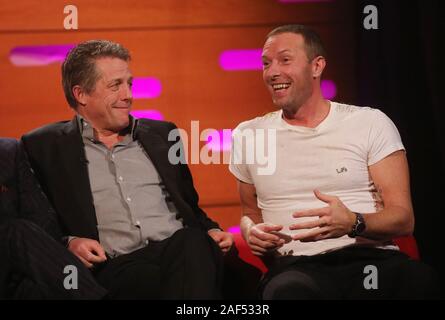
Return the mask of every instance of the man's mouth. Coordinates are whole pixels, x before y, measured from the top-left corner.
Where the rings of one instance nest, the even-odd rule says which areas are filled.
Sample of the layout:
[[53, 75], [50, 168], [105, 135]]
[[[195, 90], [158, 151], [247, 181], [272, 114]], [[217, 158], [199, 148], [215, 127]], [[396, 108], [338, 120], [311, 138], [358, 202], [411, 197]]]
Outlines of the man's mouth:
[[115, 106], [112, 108], [117, 109], [129, 109], [132, 107], [130, 106]]
[[278, 83], [276, 84], [272, 84], [272, 87], [275, 92], [279, 91], [284, 90], [290, 87], [291, 84], [289, 83]]

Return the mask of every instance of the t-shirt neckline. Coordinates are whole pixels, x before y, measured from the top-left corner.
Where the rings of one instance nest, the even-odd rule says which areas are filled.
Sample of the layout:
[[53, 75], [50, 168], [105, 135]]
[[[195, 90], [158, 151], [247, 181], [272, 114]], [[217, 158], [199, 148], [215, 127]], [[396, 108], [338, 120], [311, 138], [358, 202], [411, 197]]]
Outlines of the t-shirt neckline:
[[323, 121], [319, 123], [316, 127], [312, 128], [296, 125], [292, 125], [286, 122], [283, 118], [283, 109], [279, 110], [278, 115], [278, 119], [281, 126], [281, 127], [292, 130], [296, 131], [305, 132], [319, 132], [328, 125], [331, 121], [335, 112], [336, 107], [336, 103], [329, 100], [328, 101], [330, 105], [330, 106], [328, 114]]

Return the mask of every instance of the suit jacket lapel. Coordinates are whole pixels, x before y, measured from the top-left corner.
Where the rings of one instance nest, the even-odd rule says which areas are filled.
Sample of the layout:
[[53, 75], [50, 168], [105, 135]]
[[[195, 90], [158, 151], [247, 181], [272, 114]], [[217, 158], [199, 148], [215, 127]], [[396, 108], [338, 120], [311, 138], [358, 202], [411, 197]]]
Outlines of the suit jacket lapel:
[[87, 163], [84, 147], [79, 131], [76, 119], [75, 117], [71, 122], [67, 123], [63, 135], [61, 135], [58, 141], [58, 150], [60, 158], [63, 163], [63, 173], [60, 175], [67, 178], [66, 191], [72, 198], [75, 207], [73, 211], [77, 211], [76, 216], [71, 218], [76, 220], [75, 226], [84, 223], [85, 230], [89, 233], [94, 231], [96, 238], [98, 234], [97, 229], [97, 222], [89, 179]]
[[143, 147], [148, 155], [161, 178], [167, 189], [172, 196], [176, 196], [179, 192], [178, 184], [179, 174], [178, 170], [170, 163], [168, 159], [169, 145], [155, 132], [145, 125], [140, 125], [137, 129], [136, 137]]
[[136, 137], [147, 153], [158, 172], [178, 211], [178, 214], [184, 219], [184, 223], [189, 226], [195, 226], [197, 222], [192, 210], [188, 203], [186, 202], [182, 193], [181, 192], [181, 175], [178, 166], [171, 164], [168, 158], [168, 154], [170, 146], [164, 141], [160, 135], [146, 125], [144, 124], [137, 127]]

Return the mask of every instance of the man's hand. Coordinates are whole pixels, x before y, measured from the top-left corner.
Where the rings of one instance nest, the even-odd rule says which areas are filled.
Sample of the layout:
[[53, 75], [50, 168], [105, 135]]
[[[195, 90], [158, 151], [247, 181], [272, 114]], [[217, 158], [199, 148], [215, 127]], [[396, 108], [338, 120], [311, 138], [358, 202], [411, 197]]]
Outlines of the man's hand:
[[305, 233], [298, 234], [293, 236], [293, 240], [308, 241], [316, 241], [331, 238], [337, 238], [349, 233], [356, 220], [356, 215], [347, 208], [338, 197], [324, 194], [317, 190], [314, 190], [315, 197], [329, 205], [327, 207], [296, 212], [292, 216], [296, 218], [305, 217], [311, 217], [318, 216], [319, 219], [312, 221], [292, 224], [289, 228], [290, 230], [313, 229]]
[[277, 232], [281, 230], [284, 226], [267, 223], [260, 223], [252, 226], [249, 230], [246, 239], [247, 243], [251, 249], [254, 255], [263, 256], [275, 252], [279, 248], [283, 246], [285, 242], [285, 240], [274, 234], [272, 232], [276, 231]]
[[224, 254], [228, 252], [232, 246], [233, 244], [233, 238], [232, 234], [228, 232], [224, 232], [220, 230], [211, 230], [209, 231], [208, 232], [209, 236], [217, 243]]
[[95, 263], [99, 263], [107, 260], [104, 249], [99, 243], [98, 241], [92, 239], [84, 238], [75, 238], [69, 242], [68, 249], [81, 260], [82, 263], [88, 268], [92, 268]]

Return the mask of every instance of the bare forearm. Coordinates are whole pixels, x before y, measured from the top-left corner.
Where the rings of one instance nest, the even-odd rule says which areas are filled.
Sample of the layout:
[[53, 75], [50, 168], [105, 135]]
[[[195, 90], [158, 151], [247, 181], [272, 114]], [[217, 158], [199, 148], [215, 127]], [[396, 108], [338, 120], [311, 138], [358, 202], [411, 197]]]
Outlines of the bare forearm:
[[363, 215], [366, 223], [366, 229], [363, 235], [365, 237], [373, 239], [391, 239], [395, 237], [410, 235], [412, 234], [414, 227], [414, 218], [412, 210], [398, 206], [389, 206], [384, 209], [376, 213], [368, 214]]
[[408, 165], [405, 152], [400, 150], [395, 152], [378, 162], [368, 167], [370, 176], [382, 201], [384, 209], [378, 212], [364, 216], [367, 227], [365, 233], [365, 237], [377, 239], [389, 239], [400, 236], [408, 235], [412, 234], [414, 227], [414, 218], [410, 192], [409, 174]]

